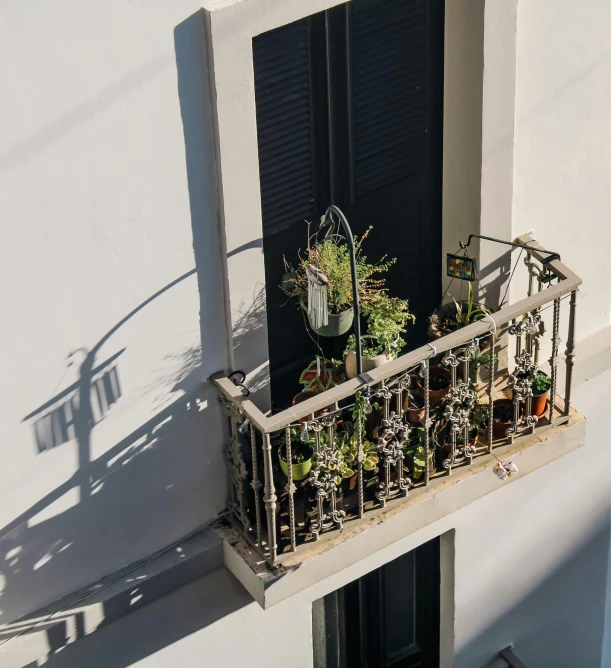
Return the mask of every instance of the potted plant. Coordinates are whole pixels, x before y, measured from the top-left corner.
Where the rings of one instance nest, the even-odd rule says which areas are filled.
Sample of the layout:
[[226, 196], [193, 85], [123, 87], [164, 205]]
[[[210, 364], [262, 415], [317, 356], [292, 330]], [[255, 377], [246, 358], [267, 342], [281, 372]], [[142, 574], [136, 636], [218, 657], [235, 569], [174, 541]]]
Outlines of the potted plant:
[[[358, 435], [353, 422], [344, 422], [342, 431], [338, 435], [338, 448], [341, 461], [341, 465], [338, 472], [338, 479], [335, 484], [341, 483], [341, 478], [345, 479], [349, 479], [349, 490], [354, 489], [357, 477], [356, 470], [358, 467]], [[363, 462], [363, 471], [374, 471], [379, 461], [377, 446], [363, 435], [362, 438], [362, 444], [364, 457]]]
[[[361, 336], [363, 371], [371, 370], [398, 356], [406, 343], [402, 337], [409, 322], [415, 322], [415, 317], [409, 311], [408, 301], [391, 297], [385, 295], [381, 295], [363, 308], [367, 324], [367, 335]], [[345, 364], [347, 378], [354, 378], [356, 374], [356, 344], [355, 335], [350, 335], [347, 344]]]
[[[459, 301], [452, 298], [452, 301], [437, 308], [429, 318], [428, 336], [432, 341], [480, 320], [491, 314], [491, 310], [485, 306], [474, 301], [474, 297], [472, 284], [469, 283], [467, 300]], [[482, 350], [486, 350], [490, 347], [491, 337], [486, 337], [481, 344]]]
[[[413, 429], [411, 435], [403, 449], [405, 457], [404, 464], [404, 470], [409, 473], [412, 479], [417, 481], [423, 476], [426, 470], [425, 428], [421, 426]], [[429, 456], [430, 469], [432, 470], [434, 451], [431, 449]]]
[[419, 424], [423, 422], [425, 417], [424, 398], [424, 394], [419, 391], [410, 391], [407, 394], [404, 403], [404, 410], [406, 413], [408, 421], [413, 424]]
[[342, 373], [342, 363], [337, 360], [329, 359], [321, 357], [316, 357], [302, 372], [299, 379], [299, 383], [304, 386], [304, 391], [314, 394], [321, 393], [343, 382]]
[[498, 439], [507, 437], [506, 436], [507, 429], [513, 424], [514, 414], [514, 403], [512, 399], [499, 399], [494, 402], [493, 411], [493, 434]]
[[[293, 397], [292, 404], [294, 406], [327, 390], [343, 381], [342, 365], [340, 361], [319, 357], [311, 362], [303, 371], [300, 376], [299, 382], [303, 385], [304, 389]], [[324, 411], [320, 411], [316, 414], [320, 415]]]
[[[300, 438], [300, 432], [294, 427], [290, 427], [291, 443], [291, 465], [293, 481], [300, 481], [305, 479], [308, 475], [312, 466], [313, 446], [310, 440], [304, 443]], [[289, 474], [288, 463], [286, 460], [286, 446], [285, 435], [281, 432], [277, 432], [278, 436], [273, 439], [278, 446], [278, 452], [280, 467], [283, 472], [288, 478]]]
[[541, 371], [538, 370], [531, 384], [531, 388], [533, 393], [531, 404], [531, 408], [532, 414], [540, 418], [544, 417], [547, 409], [548, 401], [550, 397], [551, 379], [548, 375]]
[[[289, 296], [297, 299], [301, 308], [307, 309], [309, 289], [308, 268], [315, 267], [326, 277], [328, 324], [320, 327], [312, 327], [313, 331], [321, 336], [330, 337], [343, 335], [351, 328], [354, 316], [350, 253], [346, 244], [342, 244], [336, 235], [331, 235], [319, 243], [312, 243], [313, 237], [309, 236], [307, 248], [303, 256], [300, 252], [298, 265], [295, 269], [285, 260], [285, 268], [290, 279], [282, 282], [281, 289]], [[378, 263], [370, 263], [362, 254], [362, 245], [372, 228], [371, 227], [359, 238], [355, 238], [355, 250], [359, 300], [363, 308], [385, 294], [385, 279], [378, 276], [387, 272], [396, 261], [383, 258]]]
[[[446, 367], [440, 366], [431, 366], [429, 370], [429, 402], [431, 406], [438, 406], [449, 393], [451, 388], [451, 376], [450, 372]], [[423, 395], [425, 391], [424, 384], [424, 379], [419, 377], [418, 380], [418, 388]]]

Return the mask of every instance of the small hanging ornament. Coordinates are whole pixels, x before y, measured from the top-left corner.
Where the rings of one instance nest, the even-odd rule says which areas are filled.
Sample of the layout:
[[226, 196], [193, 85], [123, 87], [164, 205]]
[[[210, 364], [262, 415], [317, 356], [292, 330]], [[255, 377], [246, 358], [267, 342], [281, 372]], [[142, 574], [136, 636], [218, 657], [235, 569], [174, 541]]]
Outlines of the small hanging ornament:
[[447, 275], [452, 278], [469, 281], [471, 282], [477, 280], [477, 266], [475, 258], [464, 255], [447, 254]]
[[328, 279], [323, 272], [313, 265], [308, 265], [306, 270], [308, 281], [308, 315], [312, 328], [315, 329], [328, 325], [328, 304], [327, 293]]
[[506, 461], [504, 462], [500, 462], [496, 464], [493, 470], [499, 479], [505, 480], [509, 477], [518, 473], [518, 469], [515, 463], [511, 461]]

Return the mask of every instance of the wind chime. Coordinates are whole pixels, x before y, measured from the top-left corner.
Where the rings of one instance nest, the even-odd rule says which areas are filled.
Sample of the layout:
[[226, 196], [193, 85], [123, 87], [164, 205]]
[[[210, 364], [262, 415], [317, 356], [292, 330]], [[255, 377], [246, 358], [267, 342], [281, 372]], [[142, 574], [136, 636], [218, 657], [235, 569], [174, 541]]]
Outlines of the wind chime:
[[[355, 244], [351, 229], [346, 218], [339, 208], [334, 205], [330, 205], [321, 219], [320, 229], [334, 225], [333, 215], [337, 216], [345, 234], [345, 239], [348, 246], [351, 265], [351, 272], [354, 318], [354, 331], [356, 342], [356, 358], [357, 376], [362, 374], [362, 350], [360, 328], [360, 309], [357, 277]], [[308, 298], [307, 311], [312, 327], [317, 328], [327, 325], [329, 320], [328, 301], [328, 277], [317, 267], [311, 264], [306, 269], [308, 284]]]

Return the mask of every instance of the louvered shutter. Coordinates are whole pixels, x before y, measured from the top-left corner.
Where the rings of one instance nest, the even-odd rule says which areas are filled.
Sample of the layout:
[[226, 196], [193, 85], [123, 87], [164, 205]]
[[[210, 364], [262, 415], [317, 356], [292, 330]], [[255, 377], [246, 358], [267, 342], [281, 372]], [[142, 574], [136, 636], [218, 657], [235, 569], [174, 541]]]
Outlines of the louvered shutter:
[[427, 0], [356, 0], [352, 5], [352, 34], [351, 38], [354, 160], [354, 187], [356, 198], [426, 169], [427, 99]]
[[273, 234], [294, 223], [306, 219], [311, 220], [315, 210], [314, 201], [312, 126], [310, 91], [311, 74], [310, 69], [308, 21], [302, 20], [253, 38], [253, 52], [259, 159], [259, 172], [261, 188], [263, 226], [265, 235]]

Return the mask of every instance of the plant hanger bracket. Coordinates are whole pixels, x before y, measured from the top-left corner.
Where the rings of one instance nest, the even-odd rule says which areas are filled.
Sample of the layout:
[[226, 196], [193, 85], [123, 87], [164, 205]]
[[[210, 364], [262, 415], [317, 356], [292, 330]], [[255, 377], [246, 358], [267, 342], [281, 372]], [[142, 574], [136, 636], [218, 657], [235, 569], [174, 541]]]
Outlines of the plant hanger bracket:
[[341, 210], [335, 205], [330, 205], [321, 220], [320, 228], [329, 227], [333, 225], [333, 213], [337, 217], [344, 231], [346, 240], [349, 250], [351, 266], [351, 271], [354, 317], [354, 328], [357, 376], [362, 375], [362, 350], [360, 326], [360, 310], [356, 261], [356, 255], [354, 239], [351, 229], [345, 216]]
[[[447, 255], [447, 272], [449, 277], [472, 281], [477, 280], [477, 267], [475, 258], [466, 256], [466, 252], [472, 241], [475, 238], [502, 244], [532, 252], [534, 249], [528, 245], [519, 243], [477, 234], [470, 234], [466, 243], [459, 242], [460, 249], [465, 251], [465, 255], [461, 256], [450, 254]], [[537, 248], [537, 251], [549, 255], [541, 262], [544, 266], [550, 262], [556, 260], [561, 261], [561, 257], [559, 253], [553, 251]]]

